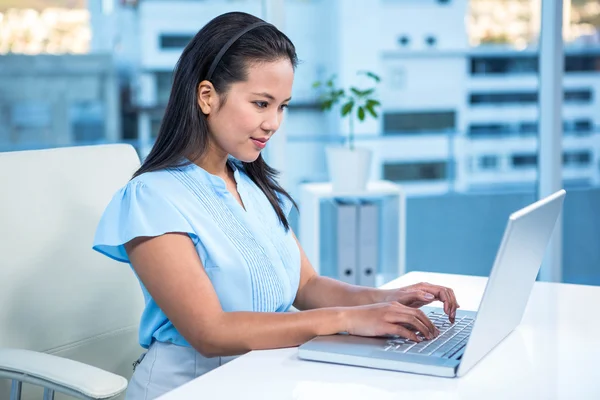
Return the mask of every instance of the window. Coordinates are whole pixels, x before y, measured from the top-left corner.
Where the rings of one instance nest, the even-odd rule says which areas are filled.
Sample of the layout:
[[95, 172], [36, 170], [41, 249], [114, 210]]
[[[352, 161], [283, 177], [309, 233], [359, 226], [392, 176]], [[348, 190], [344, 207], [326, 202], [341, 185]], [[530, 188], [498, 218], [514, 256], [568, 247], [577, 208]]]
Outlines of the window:
[[471, 105], [492, 104], [532, 104], [537, 102], [538, 98], [537, 92], [499, 92], [495, 93], [474, 93], [470, 94], [469, 101]]
[[581, 72], [600, 71], [600, 56], [596, 55], [567, 55], [565, 58], [565, 72]]
[[383, 167], [383, 173], [384, 179], [392, 181], [411, 181], [434, 180], [442, 180], [446, 178], [447, 174], [447, 162], [418, 162], [416, 163], [385, 163]]
[[52, 123], [52, 108], [51, 104], [43, 101], [18, 101], [13, 103], [10, 109], [10, 119], [12, 127], [21, 128], [43, 128], [50, 127]]
[[418, 111], [416, 112], [388, 112], [383, 114], [383, 130], [385, 135], [402, 134], [430, 133], [454, 131], [456, 122], [456, 111]]
[[5, 142], [12, 144], [36, 144], [45, 143], [48, 139], [48, 134], [52, 132], [53, 117], [52, 108], [52, 104], [41, 100], [17, 101], [9, 105], [8, 109], [4, 108], [2, 103], [0, 103], [0, 121], [4, 119], [4, 114], [7, 110], [8, 124], [3, 124], [3, 128], [7, 126], [7, 135], [0, 131], [0, 143]]
[[[512, 55], [509, 57], [491, 56], [475, 56], [470, 58], [470, 73], [473, 75], [481, 75], [494, 74], [498, 75], [505, 74], [534, 74], [539, 71], [537, 56], [520, 56]], [[600, 55], [566, 55], [564, 69], [566, 73], [575, 72], [589, 72], [600, 71]]]
[[121, 122], [123, 127], [122, 132], [123, 132], [122, 139], [127, 140], [138, 140], [138, 132], [139, 128], [137, 115], [134, 111], [129, 109], [130, 110], [122, 110], [121, 118], [122, 118]]
[[588, 151], [577, 151], [573, 152], [565, 152], [563, 155], [563, 164], [566, 166], [586, 166], [590, 164], [591, 160], [591, 153]]
[[[513, 134], [517, 133], [523, 135], [536, 134], [538, 131], [538, 123], [536, 122], [501, 123], [473, 123], [468, 126], [468, 135], [472, 137], [497, 136]], [[576, 119], [574, 120], [568, 120], [563, 122], [563, 129], [565, 133], [590, 134], [594, 129], [594, 123], [589, 119]]]
[[538, 64], [537, 57], [533, 56], [526, 56], [518, 57], [512, 56], [510, 57], [471, 57], [470, 62], [470, 71], [472, 75], [503, 74], [535, 74], [538, 70]]
[[468, 130], [468, 135], [473, 137], [474, 136], [496, 136], [510, 133], [514, 131], [514, 129], [510, 124], [506, 123], [475, 123], [469, 125]]
[[522, 122], [518, 124], [518, 129], [521, 134], [536, 134], [538, 131], [538, 123], [536, 122]]
[[574, 129], [576, 132], [580, 132], [584, 131], [589, 132], [593, 130], [593, 125], [592, 121], [588, 120], [575, 120], [574, 123]]
[[166, 72], [162, 71], [156, 73], [157, 99], [157, 103], [161, 105], [166, 105], [169, 98], [172, 85], [173, 73], [170, 71]]
[[[469, 101], [471, 105], [489, 105], [512, 104], [533, 104], [538, 102], [538, 92], [488, 92], [486, 93], [471, 93], [469, 97]], [[564, 91], [564, 103], [588, 103], [592, 101], [592, 91], [589, 89], [569, 89]]]
[[160, 48], [165, 49], [182, 49], [186, 47], [189, 42], [193, 39], [194, 35], [186, 34], [160, 34]]
[[484, 155], [479, 158], [479, 168], [484, 169], [497, 169], [498, 165], [498, 156], [492, 155]]
[[567, 103], [589, 103], [592, 99], [592, 93], [590, 89], [580, 89], [578, 90], [566, 90], [564, 94], [564, 101]]
[[578, 119], [576, 120], [564, 121], [563, 125], [563, 129], [565, 133], [590, 133], [593, 129], [593, 122], [588, 119]]
[[537, 165], [537, 161], [538, 157], [537, 154], [516, 154], [511, 157], [513, 167], [519, 168], [525, 168], [534, 167]]
[[151, 138], [156, 139], [158, 135], [160, 128], [162, 120], [162, 116], [152, 116], [151, 119], [151, 128], [150, 132]]
[[104, 113], [104, 105], [98, 101], [92, 102], [76, 102], [71, 105], [69, 111], [73, 137], [76, 142], [90, 142], [99, 141], [105, 138]]

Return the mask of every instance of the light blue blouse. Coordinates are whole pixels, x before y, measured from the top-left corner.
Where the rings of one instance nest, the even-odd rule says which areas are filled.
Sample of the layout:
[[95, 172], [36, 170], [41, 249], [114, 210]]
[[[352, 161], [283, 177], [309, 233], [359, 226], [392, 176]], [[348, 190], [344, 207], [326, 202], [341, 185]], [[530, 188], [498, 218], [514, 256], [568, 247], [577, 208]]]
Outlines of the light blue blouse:
[[[284, 312], [288, 310], [295, 299], [300, 277], [300, 253], [291, 231], [286, 232], [267, 198], [257, 185], [244, 173], [242, 163], [230, 157], [238, 191], [244, 205], [245, 210], [226, 188], [224, 180], [193, 164], [187, 166], [142, 174], [132, 180], [115, 194], [105, 210], [97, 228], [93, 249], [118, 261], [130, 263], [123, 244], [139, 236], [157, 236], [170, 232], [187, 233], [193, 241], [201, 261], [214, 287], [224, 311]], [[189, 346], [156, 303], [140, 281], [145, 300], [145, 308], [141, 317], [139, 332], [139, 342], [142, 347], [148, 348], [153, 340], [185, 346]], [[289, 215], [292, 204], [288, 199], [280, 195], [279, 199], [285, 214]]]

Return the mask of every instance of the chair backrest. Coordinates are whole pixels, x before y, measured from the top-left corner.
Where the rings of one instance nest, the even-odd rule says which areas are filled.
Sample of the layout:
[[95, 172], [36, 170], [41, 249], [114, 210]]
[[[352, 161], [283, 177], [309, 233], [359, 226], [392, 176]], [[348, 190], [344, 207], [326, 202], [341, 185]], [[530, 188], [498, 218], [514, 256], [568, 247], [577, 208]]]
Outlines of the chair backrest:
[[[128, 181], [140, 162], [133, 146], [118, 144], [0, 153], [0, 347], [23, 348], [62, 356], [93, 365], [129, 378], [132, 372], [132, 363], [143, 353], [136, 336], [143, 305], [143, 296], [136, 278], [130, 267], [112, 260], [92, 250], [95, 229], [105, 208], [116, 191]], [[27, 399], [42, 392], [24, 385], [22, 398]], [[8, 398], [10, 382], [0, 382], [0, 399]]]

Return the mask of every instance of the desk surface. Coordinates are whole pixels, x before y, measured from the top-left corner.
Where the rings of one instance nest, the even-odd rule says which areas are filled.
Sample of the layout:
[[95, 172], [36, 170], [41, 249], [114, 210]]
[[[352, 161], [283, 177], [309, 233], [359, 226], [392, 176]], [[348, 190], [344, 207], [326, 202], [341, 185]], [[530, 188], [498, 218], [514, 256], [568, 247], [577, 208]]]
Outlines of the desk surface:
[[[600, 399], [600, 325], [595, 305], [600, 296], [600, 287], [536, 282], [521, 325], [485, 357], [464, 377], [451, 379], [299, 360], [297, 356], [297, 348], [251, 352], [163, 396], [160, 400], [199, 399], [329, 399], [405, 399], [409, 400], [436, 399]], [[488, 278], [456, 275], [411, 272], [385, 286], [398, 287], [423, 281], [448, 286], [454, 289], [462, 309], [477, 310]]]

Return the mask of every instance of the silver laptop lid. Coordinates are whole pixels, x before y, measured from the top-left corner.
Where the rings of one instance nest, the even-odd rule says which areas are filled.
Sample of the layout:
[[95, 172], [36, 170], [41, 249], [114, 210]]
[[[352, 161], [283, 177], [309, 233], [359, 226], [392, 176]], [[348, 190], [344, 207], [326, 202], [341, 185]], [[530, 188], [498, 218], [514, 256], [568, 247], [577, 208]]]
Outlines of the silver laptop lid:
[[457, 372], [457, 376], [462, 376], [480, 360], [515, 328], [521, 320], [553, 230], [563, 205], [566, 190], [561, 190], [510, 215], [477, 315], [472, 332]]

